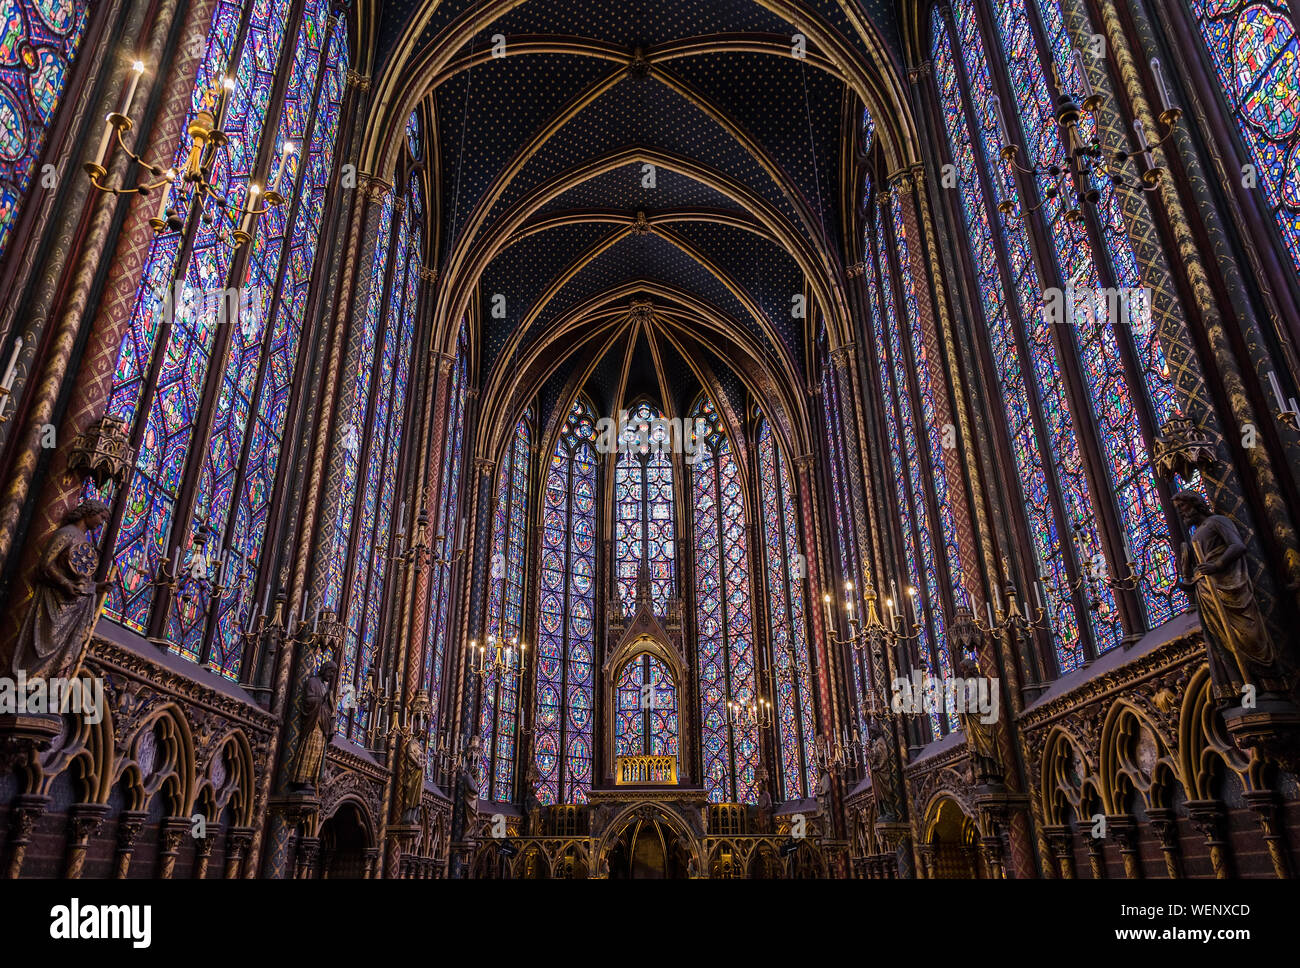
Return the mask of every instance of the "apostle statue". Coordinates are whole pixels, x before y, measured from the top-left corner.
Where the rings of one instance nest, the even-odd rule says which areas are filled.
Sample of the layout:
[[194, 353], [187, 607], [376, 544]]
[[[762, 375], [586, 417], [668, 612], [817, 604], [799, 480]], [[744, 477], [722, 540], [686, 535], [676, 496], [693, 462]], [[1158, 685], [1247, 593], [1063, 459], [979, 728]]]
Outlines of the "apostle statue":
[[773, 804], [772, 798], [769, 792], [767, 783], [768, 775], [765, 767], [760, 765], [756, 775], [759, 792], [757, 802], [757, 828], [759, 833], [770, 833], [772, 828]]
[[529, 818], [529, 831], [532, 836], [539, 836], [541, 832], [541, 803], [538, 791], [541, 785], [541, 780], [535, 762], [531, 762], [525, 775], [525, 804], [526, 812]]
[[87, 534], [103, 524], [109, 514], [108, 506], [95, 498], [82, 502], [66, 516], [62, 526], [47, 540], [34, 573], [35, 593], [19, 633], [12, 662], [14, 677], [22, 670], [29, 678], [46, 678], [73, 671], [70, 666], [77, 661], [98, 617], [108, 582], [96, 584], [92, 578], [100, 558]]
[[313, 791], [323, 760], [326, 747], [336, 732], [336, 705], [334, 690], [338, 669], [334, 661], [325, 661], [315, 675], [309, 678], [299, 698], [299, 738], [297, 750], [290, 765], [290, 785], [293, 790]]
[[1265, 692], [1287, 694], [1289, 675], [1267, 631], [1250, 582], [1247, 565], [1246, 546], [1231, 519], [1213, 512], [1205, 498], [1195, 491], [1183, 490], [1174, 495], [1173, 503], [1192, 535], [1184, 552], [1184, 579], [1179, 586], [1194, 596], [1206, 638], [1210, 669], [1218, 699], [1240, 698], [1243, 686], [1250, 683]]
[[482, 747], [479, 736], [474, 735], [464, 755], [460, 772], [465, 811], [464, 838], [469, 839], [476, 835], [478, 824], [478, 806], [479, 784], [477, 773]]
[[400, 820], [401, 824], [413, 824], [418, 822], [418, 812], [423, 790], [425, 770], [425, 749], [419, 738], [418, 733], [412, 730], [402, 743], [402, 753], [399, 778]]
[[[957, 716], [965, 734], [973, 772], [977, 783], [1000, 783], [1004, 777], [995, 722], [984, 722], [979, 712], [970, 712], [968, 706], [958, 703]], [[958, 675], [969, 682], [977, 680], [980, 675], [978, 665], [967, 657], [959, 664]]]
[[872, 720], [868, 727], [869, 742], [867, 752], [867, 757], [878, 813], [882, 819], [893, 819], [901, 814], [893, 772], [893, 753], [885, 725]]

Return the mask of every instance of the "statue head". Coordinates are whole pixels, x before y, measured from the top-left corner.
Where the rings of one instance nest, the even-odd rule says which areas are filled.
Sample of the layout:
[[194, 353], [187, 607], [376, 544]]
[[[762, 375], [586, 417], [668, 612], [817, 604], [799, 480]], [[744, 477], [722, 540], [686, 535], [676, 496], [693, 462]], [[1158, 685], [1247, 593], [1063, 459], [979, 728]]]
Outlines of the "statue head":
[[336, 681], [338, 672], [338, 667], [336, 663], [331, 660], [323, 663], [320, 667], [317, 673], [317, 677], [323, 681], [332, 685]]
[[88, 530], [94, 530], [104, 523], [110, 514], [110, 510], [107, 504], [100, 500], [92, 498], [84, 500], [68, 513], [64, 519], [64, 524], [80, 523]]
[[1197, 525], [1209, 517], [1213, 515], [1213, 511], [1204, 497], [1196, 491], [1185, 489], [1173, 495], [1172, 501], [1176, 509], [1185, 522], [1193, 526]]

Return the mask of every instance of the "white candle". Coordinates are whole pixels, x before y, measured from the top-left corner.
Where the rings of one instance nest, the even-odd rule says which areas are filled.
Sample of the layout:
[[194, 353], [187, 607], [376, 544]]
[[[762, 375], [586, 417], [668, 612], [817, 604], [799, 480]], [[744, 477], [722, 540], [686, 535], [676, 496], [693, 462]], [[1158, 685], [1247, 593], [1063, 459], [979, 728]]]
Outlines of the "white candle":
[[312, 631], [314, 635], [318, 632], [321, 610], [319, 606], [318, 606], [315, 612]]
[[24, 345], [23, 337], [19, 336], [15, 342], [2, 383], [4, 389], [11, 390], [16, 376], [16, 368], [21, 351]]
[[166, 175], [166, 181], [158, 187], [160, 194], [159, 207], [157, 211], [157, 219], [161, 222], [166, 222], [167, 208], [171, 186], [175, 176], [174, 170], [169, 169]]
[[133, 64], [126, 77], [126, 86], [117, 113], [125, 117], [129, 117], [129, 110], [140, 79], [144, 70], [144, 63], [137, 60]]
[[221, 129], [225, 122], [230, 101], [235, 85], [234, 80], [228, 76], [223, 78], [214, 125], [217, 130]]
[[459, 521], [456, 544], [457, 549], [464, 548], [464, 536], [466, 525], [466, 517], [462, 516]]
[[113, 137], [115, 129], [106, 116], [105, 125], [101, 140], [95, 158], [94, 164], [98, 167], [103, 168]]
[[[1269, 371], [1268, 377], [1279, 411], [1287, 411], [1281, 387], [1275, 371]], [[10, 367], [11, 371], [15, 362], [11, 359]], [[9, 377], [6, 373], [6, 382]]]
[[398, 519], [398, 529], [399, 533], [403, 533], [402, 530], [406, 520], [406, 502], [402, 501], [400, 508]]
[[1074, 59], [1078, 72], [1082, 89], [1085, 99], [1093, 97], [1094, 92], [1088, 74], [1082, 49], [1076, 48], [1074, 51]]
[[986, 600], [986, 608], [989, 628], [991, 628], [995, 625], [992, 604]]
[[992, 95], [991, 101], [996, 120], [997, 127], [999, 138], [1004, 146], [1010, 145], [1011, 141], [1001, 107], [1000, 97], [996, 95]]
[[241, 230], [245, 235], [252, 236], [253, 232], [253, 225], [255, 217], [254, 212], [257, 207], [257, 197], [260, 193], [260, 187], [255, 183], [250, 185], [248, 192], [244, 217], [243, 221], [241, 225]]
[[1154, 57], [1150, 61], [1150, 65], [1154, 78], [1162, 113], [1172, 109], [1172, 101], [1170, 97], [1159, 59]]
[[262, 612], [269, 615], [269, 605], [271, 594], [271, 587], [269, 581], [268, 583], [262, 604]]
[[294, 150], [294, 146], [292, 142], [286, 141], [283, 147], [281, 162], [273, 183], [271, 187], [271, 192], [278, 192], [281, 182], [289, 163], [289, 159]]

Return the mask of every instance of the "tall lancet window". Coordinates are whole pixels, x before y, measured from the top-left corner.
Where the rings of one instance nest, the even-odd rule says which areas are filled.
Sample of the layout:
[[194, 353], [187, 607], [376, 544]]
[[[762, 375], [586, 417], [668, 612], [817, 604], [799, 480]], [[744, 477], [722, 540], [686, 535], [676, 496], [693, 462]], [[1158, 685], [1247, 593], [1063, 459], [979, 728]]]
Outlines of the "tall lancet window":
[[[232, 141], [218, 154], [211, 181], [232, 205], [242, 204], [251, 183], [268, 173], [252, 171], [260, 156], [270, 158], [272, 179], [285, 167], [280, 190], [287, 201], [259, 219], [252, 244], [237, 250], [199, 217], [192, 187], [180, 181], [172, 189], [170, 207], [187, 215], [184, 229], [153, 238], [117, 363], [108, 412], [128, 422], [137, 451], [136, 469], [124, 494], [103, 494], [116, 502], [103, 539], [113, 549], [119, 577], [106, 602], [108, 614], [139, 633], [167, 640], [180, 653], [230, 678], [238, 677], [245, 626], [251, 621], [259, 587], [268, 587], [270, 563], [264, 554], [269, 507], [284, 486], [280, 449], [303, 347], [303, 331], [320, 233], [335, 167], [335, 141], [348, 61], [346, 24], [330, 17], [326, 0], [289, 8], [260, 0], [246, 5], [218, 3], [190, 112], [209, 107], [209, 94], [228, 69], [235, 80], [225, 124]], [[270, 103], [274, 74], [289, 71], [284, 101]], [[181, 578], [176, 594], [158, 591], [164, 569]], [[187, 135], [177, 150], [177, 166], [189, 149]]]
[[24, 196], [29, 189], [68, 76], [86, 30], [90, 4], [84, 0], [6, 0], [0, 6], [0, 257], [4, 253]]
[[1300, 40], [1297, 36], [1296, 7], [1279, 0], [1187, 0], [1237, 129], [1257, 172], [1263, 194], [1296, 270], [1300, 272]]
[[[1138, 561], [1138, 592], [1148, 626], [1157, 626], [1187, 608], [1187, 598], [1177, 587], [1177, 570], [1169, 532], [1169, 519], [1160, 502], [1156, 478], [1143, 429], [1142, 410], [1158, 426], [1175, 412], [1167, 368], [1150, 324], [1111, 324], [1102, 312], [1074, 313], [1069, 325], [1054, 325], [1064, 358], [1076, 360], [1088, 403], [1073, 413], [1077, 422], [1093, 421], [1101, 450], [1096, 456], [1118, 516], [1123, 546], [1110, 549], [1113, 559], [1123, 558], [1127, 546]], [[1007, 80], [1020, 113], [1027, 167], [1066, 166], [1066, 151], [1057, 125], [1042, 122], [1054, 116], [1056, 98], [1048, 79], [1053, 64], [1042, 60], [1024, 0], [993, 0], [993, 21], [1005, 57]], [[1061, 193], [1044, 195], [1043, 217], [1062, 286], [1071, 285], [1075, 294], [1098, 293], [1113, 278], [1119, 287], [1130, 288], [1141, 282], [1125, 237], [1111, 229], [1100, 248], [1094, 246], [1083, 224], [1071, 220]], [[1046, 26], [1060, 25], [1053, 0], [1038, 4]], [[1069, 71], [1058, 68], [1066, 93], [1078, 94], [1078, 82]], [[952, 12], [959, 21], [975, 18], [970, 5], [957, 5]], [[1107, 553], [1102, 546], [1087, 548], [1086, 560]], [[1069, 41], [1055, 41], [1060, 60]], [[1117, 559], [1112, 574], [1128, 573]], [[1102, 188], [1102, 205], [1112, 200], [1109, 190]], [[1098, 213], [1104, 224], [1110, 212], [1104, 207]], [[1136, 359], [1137, 367], [1129, 367], [1125, 357]]]
[[541, 804], [584, 803], [591, 780], [593, 731], [594, 680], [595, 552], [597, 472], [593, 410], [585, 400], [574, 402], [551, 457], [544, 494], [535, 723], [535, 760], [539, 783], [537, 794]]
[[[482, 643], [483, 648], [498, 650], [500, 661], [517, 671], [521, 656], [524, 579], [527, 550], [526, 537], [530, 475], [529, 461], [533, 417], [531, 407], [519, 421], [500, 465], [490, 567], [491, 580], [486, 615], [486, 633], [493, 641]], [[480, 698], [477, 736], [482, 744], [478, 781], [481, 797], [506, 801], [512, 797], [518, 717], [519, 677], [494, 671], [479, 679]]]
[[739, 465], [713, 403], [704, 395], [693, 412], [696, 450], [689, 463], [694, 520], [696, 617], [704, 783], [711, 802], [757, 802], [756, 773], [760, 759], [758, 729], [753, 720], [758, 702], [743, 479]]
[[462, 320], [449, 391], [447, 424], [439, 482], [440, 505], [436, 513], [436, 525], [429, 530], [435, 539], [441, 534], [444, 543], [437, 550], [438, 557], [445, 563], [433, 565], [430, 580], [428, 647], [426, 652], [424, 678], [433, 706], [429, 729], [436, 729], [448, 652], [454, 640], [454, 630], [450, 625], [456, 564], [450, 561], [456, 547], [463, 544], [465, 533], [461, 525], [460, 494], [463, 471], [463, 451], [466, 403], [468, 396], [468, 348], [466, 327]]
[[[340, 681], [360, 692], [372, 677], [390, 573], [389, 560], [396, 551], [394, 532], [412, 535], [411, 517], [397, 501], [398, 472], [402, 457], [412, 345], [419, 300], [419, 271], [422, 266], [424, 211], [418, 172], [409, 176], [392, 248], [392, 264], [381, 327], [374, 334], [369, 356], [374, 360], [368, 380], [369, 401], [356, 400], [351, 435], [345, 429], [349, 491], [348, 516], [334, 532], [335, 555], [347, 561], [344, 594], [335, 605], [347, 624]], [[354, 714], [350, 728], [356, 739], [366, 717]]]
[[646, 560], [651, 586], [651, 600], [656, 613], [662, 614], [674, 588], [675, 549], [675, 517], [673, 468], [670, 454], [673, 441], [661, 411], [643, 401], [632, 409], [624, 426], [620, 428], [619, 451], [615, 474], [615, 552], [617, 591], [626, 614], [631, 614], [636, 605], [636, 585], [641, 562]]
[[632, 658], [618, 674], [615, 693], [615, 756], [666, 755], [676, 757], [679, 753], [678, 691], [670, 669], [659, 659], [645, 652]]
[[[880, 292], [870, 294], [874, 340], [887, 424], [905, 572], [901, 583], [891, 576], [880, 590], [886, 620], [896, 613], [923, 627], [917, 650], [925, 672], [949, 678], [954, 668], [946, 629], [950, 606], [966, 603], [965, 582], [952, 508], [940, 410], [943, 387], [936, 343], [923, 327], [915, 284], [918, 267], [914, 250], [919, 243], [905, 218], [899, 190], [890, 189], [886, 205], [876, 205], [871, 282]], [[931, 715], [931, 732], [938, 739], [943, 722]], [[947, 715], [948, 728], [956, 728], [956, 715]]]
[[799, 539], [798, 506], [788, 462], [767, 419], [762, 419], [758, 431], [758, 463], [771, 651], [776, 677], [776, 722], [778, 735], [783, 798], [789, 800], [811, 796], [816, 784], [814, 696], [812, 689], [813, 675], [805, 615], [804, 560]]
[[[864, 576], [861, 566], [863, 555], [858, 546], [857, 524], [860, 511], [852, 481], [850, 462], [854, 459], [849, 448], [845, 423], [854, 419], [852, 404], [842, 398], [835, 368], [829, 362], [823, 368], [821, 385], [824, 423], [828, 460], [830, 496], [839, 566], [836, 576], [841, 582], [852, 582], [855, 590], [861, 589]], [[865, 699], [869, 685], [869, 671], [866, 659], [856, 650], [851, 650], [853, 688], [857, 700], [855, 726], [860, 737], [866, 734], [866, 712]], [[848, 591], [836, 588], [829, 592], [837, 599]]]

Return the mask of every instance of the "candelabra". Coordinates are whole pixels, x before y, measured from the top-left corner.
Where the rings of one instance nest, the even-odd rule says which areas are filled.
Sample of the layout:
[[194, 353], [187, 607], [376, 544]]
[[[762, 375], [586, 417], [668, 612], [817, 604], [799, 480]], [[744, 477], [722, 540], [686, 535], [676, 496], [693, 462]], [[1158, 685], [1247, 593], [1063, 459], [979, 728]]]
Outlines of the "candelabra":
[[[1280, 421], [1292, 430], [1300, 430], [1300, 407], [1294, 397], [1284, 398], [1283, 392], [1275, 371], [1269, 371], [1268, 378], [1278, 409], [1276, 415]], [[10, 371], [5, 378], [5, 386], [0, 386], [0, 390], [7, 390], [7, 384], [11, 382], [11, 374], [14, 363], [11, 359]], [[0, 399], [0, 414], [3, 409], [3, 401]], [[17, 354], [15, 349], [15, 360]]]
[[757, 700], [746, 703], [734, 700], [728, 701], [728, 710], [733, 724], [764, 729], [770, 728], [774, 722], [774, 711], [771, 702], [760, 696]]
[[12, 388], [16, 377], [16, 371], [19, 358], [24, 345], [24, 338], [19, 336], [15, 341], [3, 378], [0, 382], [0, 424], [5, 423], [9, 419], [6, 412], [8, 399], [12, 392]]
[[[124, 135], [135, 126], [128, 112], [146, 66], [137, 59], [128, 72], [122, 98], [117, 110], [108, 114], [95, 158], [82, 166], [97, 190], [115, 195], [140, 194], [146, 197], [156, 191], [160, 194], [159, 206], [150, 223], [156, 233], [182, 230], [185, 221], [168, 204], [171, 188], [178, 180], [193, 186], [199, 205], [200, 217], [205, 224], [213, 224], [218, 218], [217, 238], [238, 248], [252, 240], [257, 218], [286, 201], [280, 190], [283, 177], [296, 150], [292, 142], [285, 142], [280, 164], [269, 189], [264, 194], [259, 182], [250, 182], [243, 202], [233, 212], [227, 196], [229, 188], [220, 188], [211, 181], [218, 153], [231, 140], [223, 129], [236, 85], [232, 77], [226, 76], [205, 96], [203, 108], [194, 114], [187, 127], [190, 145], [181, 169], [163, 167], [133, 152], [124, 142]], [[154, 180], [143, 180], [133, 187], [105, 185], [106, 164], [115, 145]]]
[[[955, 612], [953, 627], [953, 641], [974, 641], [975, 637], [967, 633], [972, 628], [981, 634], [998, 637], [1009, 632], [1013, 638], [1020, 639], [1028, 636], [1035, 630], [1050, 628], [1051, 614], [1043, 595], [1041, 584], [1036, 582], [1034, 588], [1039, 602], [1028, 611], [1021, 610], [1018, 590], [1013, 582], [1007, 579], [1003, 590], [1006, 597], [1006, 609], [996, 583], [992, 587], [992, 601], [986, 601], [987, 624], [982, 624], [966, 605], [959, 605]], [[1009, 574], [1008, 562], [1004, 556], [1002, 564], [1004, 574]]]
[[[1065, 211], [1066, 221], [1077, 222], [1084, 220], [1083, 206], [1097, 206], [1101, 196], [1097, 189], [1090, 186], [1093, 175], [1103, 174], [1113, 185], [1146, 191], [1157, 190], [1165, 169], [1155, 164], [1153, 152], [1170, 139], [1182, 113], [1180, 109], [1172, 105], [1158, 59], [1151, 59], [1151, 68], [1156, 81], [1161, 109], [1158, 119], [1163, 130], [1156, 142], [1150, 142], [1141, 120], [1136, 118], [1131, 122], [1139, 151], [1131, 152], [1126, 144], [1102, 146], [1098, 113], [1106, 99], [1091, 86], [1082, 50], [1075, 49], [1073, 61], [1084, 97], [1081, 105], [1064, 91], [1059, 75], [1054, 72], [1058, 96], [1054, 121], [1059, 126], [1067, 158], [1065, 166], [1057, 165], [1026, 167], [1017, 160], [1020, 148], [1011, 137], [998, 96], [992, 100], [1001, 148], [1000, 157], [1022, 173], [1033, 177], [1046, 176], [1050, 181], [1044, 191], [1043, 201], [1031, 208], [1021, 206], [1020, 219], [1042, 208], [1047, 199], [1057, 197], [1067, 176], [1073, 179], [1076, 204]], [[1140, 177], [1131, 181], [1123, 168], [1135, 155], [1141, 159]], [[1085, 113], [1093, 122], [1094, 138], [1086, 143], [1081, 130], [1081, 118]], [[1009, 219], [1014, 217], [1016, 203], [1006, 198], [998, 206], [999, 212]]]
[[865, 743], [856, 727], [851, 736], [846, 726], [840, 735], [829, 741], [824, 735], [815, 738], [814, 752], [819, 768], [841, 774], [846, 770], [854, 770], [865, 762]]
[[[485, 645], [478, 645], [476, 638], [468, 642], [470, 670], [484, 680], [491, 675], [501, 679], [508, 678], [518, 678], [524, 674], [527, 645], [519, 642], [518, 636], [512, 636], [508, 645], [493, 634], [488, 634]], [[478, 663], [474, 665], [474, 655], [476, 649], [478, 653]]]
[[869, 580], [864, 586], [861, 595], [865, 618], [859, 619], [854, 602], [855, 584], [846, 579], [844, 607], [849, 633], [847, 637], [841, 637], [836, 630], [832, 598], [829, 592], [823, 596], [827, 633], [832, 643], [850, 648], [867, 662], [869, 672], [864, 687], [864, 711], [869, 723], [892, 715], [891, 705], [884, 691], [884, 684], [889, 681], [886, 645], [891, 648], [919, 639], [922, 628], [916, 590], [910, 587], [906, 589], [912, 613], [910, 631], [906, 617], [895, 607], [896, 583], [890, 582], [895, 595], [885, 599], [889, 617], [888, 625], [877, 612], [878, 595]]

